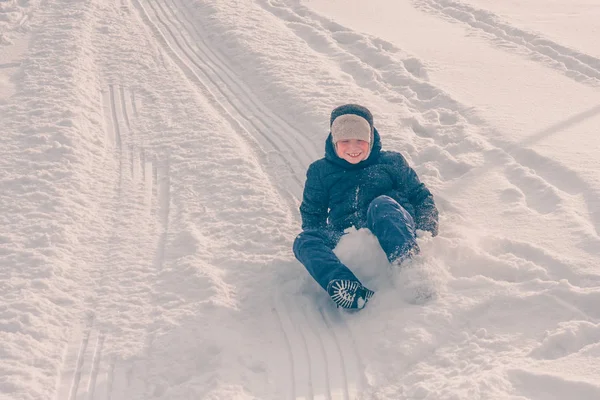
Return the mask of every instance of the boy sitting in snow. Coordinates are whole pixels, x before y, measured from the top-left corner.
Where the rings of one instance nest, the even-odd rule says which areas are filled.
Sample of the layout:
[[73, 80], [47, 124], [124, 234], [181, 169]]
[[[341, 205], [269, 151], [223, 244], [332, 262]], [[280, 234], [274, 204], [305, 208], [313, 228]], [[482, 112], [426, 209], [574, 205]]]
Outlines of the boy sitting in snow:
[[431, 193], [420, 180], [401, 154], [393, 151], [382, 151], [380, 137], [373, 124], [373, 116], [367, 108], [352, 103], [333, 109], [330, 119], [330, 133], [326, 141], [325, 157], [314, 162], [309, 166], [300, 210], [303, 230], [295, 240], [293, 248], [296, 257], [306, 268], [310, 274], [327, 292], [340, 308], [361, 309], [375, 292], [364, 287], [357, 278], [332, 252], [346, 229], [352, 226], [358, 229], [366, 227], [376, 236], [390, 263], [397, 266], [405, 259], [420, 252], [416, 240], [416, 229], [428, 231], [434, 236], [438, 233], [438, 212]]

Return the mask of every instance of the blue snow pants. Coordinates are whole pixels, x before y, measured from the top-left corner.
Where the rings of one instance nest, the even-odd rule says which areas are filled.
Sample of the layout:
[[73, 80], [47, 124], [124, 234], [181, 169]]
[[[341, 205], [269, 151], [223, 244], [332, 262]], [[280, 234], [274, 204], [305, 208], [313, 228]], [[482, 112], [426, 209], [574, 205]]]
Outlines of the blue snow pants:
[[[386, 254], [390, 262], [403, 259], [419, 251], [416, 241], [416, 230], [415, 223], [412, 217], [400, 204], [390, 197], [382, 195], [376, 198], [370, 203], [367, 213], [367, 227], [378, 239], [380, 245]], [[329, 282], [334, 279], [348, 279], [358, 281], [355, 275], [338, 259], [333, 250], [343, 235], [343, 232], [326, 229], [316, 229], [314, 230], [306, 230], [299, 234], [294, 243], [293, 250], [296, 257], [306, 268], [312, 277], [326, 290]]]

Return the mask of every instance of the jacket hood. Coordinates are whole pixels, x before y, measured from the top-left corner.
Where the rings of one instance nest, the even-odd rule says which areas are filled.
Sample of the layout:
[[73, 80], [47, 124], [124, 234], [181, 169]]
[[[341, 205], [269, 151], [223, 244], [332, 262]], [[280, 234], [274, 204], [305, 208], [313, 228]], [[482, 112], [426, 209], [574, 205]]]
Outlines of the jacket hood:
[[368, 158], [356, 164], [352, 164], [338, 156], [335, 149], [332, 136], [330, 132], [325, 144], [325, 156], [326, 160], [340, 166], [345, 169], [360, 169], [372, 164], [378, 160], [381, 152], [381, 141], [380, 136], [376, 128], [373, 129], [373, 137], [371, 149]]

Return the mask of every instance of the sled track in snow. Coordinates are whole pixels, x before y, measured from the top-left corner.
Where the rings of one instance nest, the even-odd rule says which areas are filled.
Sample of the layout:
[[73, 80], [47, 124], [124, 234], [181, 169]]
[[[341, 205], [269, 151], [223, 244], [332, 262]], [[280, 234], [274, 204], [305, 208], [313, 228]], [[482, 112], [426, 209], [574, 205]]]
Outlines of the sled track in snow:
[[289, 377], [289, 381], [286, 386], [290, 388], [290, 399], [296, 400], [296, 373], [294, 353], [292, 349], [292, 343], [290, 337], [287, 333], [288, 329], [285, 328], [283, 323], [282, 318], [276, 306], [272, 310], [283, 338], [287, 355], [287, 361], [288, 359], [290, 373]]
[[[157, 265], [139, 258], [132, 250], [142, 246], [148, 246], [153, 240], [147, 237], [153, 235], [152, 223], [156, 218], [165, 223], [164, 215], [168, 215], [168, 194], [168, 188], [158, 188], [156, 181], [156, 162], [149, 160], [132, 128], [132, 120], [138, 116], [139, 104], [133, 91], [122, 85], [109, 84], [107, 90], [101, 91], [101, 102], [105, 123], [105, 154], [101, 157], [99, 175], [106, 176], [105, 185], [112, 186], [112, 194], [106, 197], [99, 193], [99, 211], [110, 228], [105, 237], [99, 233], [96, 245], [99, 259], [90, 272], [89, 285], [93, 288], [88, 294], [88, 311], [83, 323], [76, 324], [72, 329], [65, 353], [56, 392], [55, 400], [96, 399], [126, 400], [144, 388], [132, 388], [131, 372], [123, 371], [117, 362], [117, 354], [114, 349], [115, 342], [123, 338], [107, 336], [105, 332], [113, 331], [115, 325], [120, 325], [121, 315], [128, 317], [135, 312], [135, 302], [150, 295], [142, 289], [137, 289], [137, 279], [143, 279], [155, 269]], [[159, 254], [163, 241], [159, 240]]]
[[[146, 259], [128, 264], [126, 260], [118, 260], [112, 265], [119, 265], [124, 268], [119, 271], [125, 286], [135, 288], [138, 278], [144, 283], [157, 280], [155, 275], [163, 270], [168, 236], [170, 231], [171, 191], [170, 159], [168, 153], [160, 157], [149, 153], [132, 128], [132, 119], [139, 116], [139, 102], [134, 91], [121, 86], [117, 90], [111, 84], [111, 105], [115, 123], [121, 132], [125, 132], [126, 143], [122, 143], [120, 161], [120, 185], [124, 185], [130, 195], [129, 202], [120, 202], [121, 210], [132, 209], [137, 213], [130, 216], [129, 212], [125, 212], [126, 216], [125, 221], [133, 221], [127, 228], [129, 235], [124, 238], [134, 239], [141, 233], [149, 234], [150, 239], [146, 246], [148, 253]], [[148, 398], [151, 385], [148, 378], [148, 364], [152, 357], [153, 334], [149, 325], [139, 328], [139, 342], [143, 342], [144, 355], [139, 359], [125, 362], [116, 362], [117, 354], [113, 355], [109, 370], [107, 398], [111, 400], [127, 400], [133, 398]], [[134, 308], [140, 296], [137, 290], [131, 288], [129, 292], [118, 292], [134, 303]], [[129, 275], [127, 269], [135, 264], [144, 276]], [[153, 295], [148, 289], [141, 293], [144, 302], [151, 300]], [[149, 313], [157, 312], [154, 306]], [[135, 320], [137, 315], [131, 319]]]
[[[339, 356], [339, 365], [334, 365], [333, 370], [342, 372], [341, 378], [345, 385], [346, 390], [344, 399], [354, 400], [359, 398], [360, 394], [367, 386], [364, 373], [365, 368], [360, 355], [358, 352], [358, 347], [352, 335], [352, 332], [341, 316], [337, 314], [337, 321], [334, 317], [334, 309], [325, 309], [319, 306], [318, 311], [321, 323], [316, 322], [316, 326], [319, 326], [324, 335], [329, 335], [328, 342], [329, 351], [332, 353], [331, 346], [334, 346]], [[336, 324], [340, 329], [336, 330]], [[331, 359], [336, 360], [332, 355]], [[315, 321], [319, 321], [318, 317]]]
[[335, 326], [330, 314], [338, 310], [326, 311], [314, 304], [298, 304], [292, 307], [282, 295], [272, 301], [277, 305], [273, 310], [284, 341], [290, 364], [290, 398], [294, 400], [357, 400], [365, 386], [364, 375], [364, 368], [356, 349], [356, 345], [348, 334], [340, 335], [340, 328], [346, 331], [349, 327], [342, 322]]
[[[135, 92], [121, 85], [109, 84], [109, 90], [102, 93], [105, 112], [107, 116], [107, 140], [115, 153], [118, 160], [118, 196], [116, 208], [123, 211], [132, 205], [136, 208], [143, 205], [146, 213], [150, 214], [153, 206], [153, 198], [158, 198], [159, 205], [164, 197], [160, 192], [156, 172], [160, 164], [155, 156], [150, 156], [132, 129], [132, 119], [139, 116], [139, 105]], [[124, 202], [131, 202], [131, 205], [123, 205]], [[129, 197], [126, 201], [123, 197]]]
[[286, 306], [281, 303], [283, 307], [281, 312], [277, 311], [276, 314], [279, 320], [279, 325], [282, 329], [286, 340], [289, 344], [289, 350], [291, 353], [291, 358], [294, 363], [291, 368], [294, 374], [292, 386], [294, 389], [292, 399], [297, 400], [305, 400], [314, 399], [315, 389], [313, 381], [313, 367], [310, 352], [307, 346], [306, 339], [300, 326], [294, 324], [289, 315], [289, 311]]
[[[86, 393], [85, 399], [89, 400], [110, 398], [110, 393], [106, 392], [106, 388], [110, 385], [105, 385], [101, 388], [97, 387], [98, 379], [101, 372], [107, 374], [107, 369], [101, 367], [105, 338], [105, 334], [97, 329], [94, 325], [95, 319], [95, 315], [89, 314], [83, 328], [75, 329], [72, 333], [70, 342], [66, 349], [64, 357], [64, 368], [55, 400], [73, 400], [82, 398], [81, 393]], [[109, 379], [109, 374], [100, 378], [107, 383]]]
[[[267, 159], [266, 166], [272, 176], [279, 177], [279, 184], [283, 186], [293, 181], [292, 187], [285, 188], [296, 198], [301, 195], [303, 184], [299, 177], [303, 176], [308, 165], [313, 160], [316, 150], [306, 146], [309, 141], [301, 140], [303, 135], [276, 116], [254, 98], [250, 91], [235, 75], [218, 54], [205, 43], [199, 30], [188, 16], [190, 9], [180, 12], [176, 2], [135, 0], [134, 2], [142, 18], [174, 62], [196, 86], [205, 97], [224, 117], [241, 137], [246, 139], [260, 153]], [[303, 151], [291, 151], [292, 146], [297, 146]], [[277, 162], [271, 158], [273, 154], [278, 158]], [[281, 166], [287, 172], [282, 176]]]
[[450, 21], [466, 24], [479, 31], [492, 36], [493, 40], [501, 43], [503, 48], [510, 47], [525, 50], [533, 59], [542, 61], [546, 64], [562, 71], [568, 76], [578, 81], [595, 86], [600, 86], [600, 59], [588, 55], [568, 48], [533, 33], [516, 28], [500, 21], [498, 17], [488, 11], [479, 9], [451, 0], [416, 0], [414, 5], [425, 11], [443, 16]]
[[186, 30], [190, 38], [195, 41], [199, 54], [203, 59], [210, 60], [206, 65], [219, 79], [230, 87], [235, 98], [243, 102], [247, 109], [251, 111], [265, 126], [273, 131], [282, 133], [281, 137], [291, 152], [290, 144], [293, 140], [294, 145], [305, 150], [300, 154], [303, 163], [309, 163], [313, 161], [315, 152], [319, 153], [321, 149], [314, 146], [306, 138], [304, 134], [286, 122], [255, 98], [250, 89], [244, 85], [243, 81], [229, 68], [227, 60], [209, 45], [205, 42], [204, 37], [206, 33], [201, 31], [199, 27], [189, 16], [194, 14], [193, 10], [183, 0], [162, 0], [178, 23]]

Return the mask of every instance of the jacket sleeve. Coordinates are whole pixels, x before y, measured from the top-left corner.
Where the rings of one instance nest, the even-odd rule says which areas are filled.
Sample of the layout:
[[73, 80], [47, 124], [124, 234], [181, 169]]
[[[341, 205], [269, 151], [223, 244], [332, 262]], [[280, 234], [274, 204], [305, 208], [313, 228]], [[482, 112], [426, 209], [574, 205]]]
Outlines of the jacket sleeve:
[[403, 192], [405, 196], [414, 209], [414, 217], [417, 229], [428, 231], [434, 236], [438, 235], [439, 219], [438, 212], [432, 194], [426, 186], [419, 179], [416, 173], [408, 164], [404, 157], [400, 153], [395, 160], [394, 165], [397, 189]]
[[303, 194], [303, 198], [300, 210], [302, 221], [302, 230], [313, 229], [320, 229], [326, 227], [328, 214], [328, 194], [323, 186], [317, 166], [314, 163], [309, 166]]

